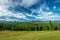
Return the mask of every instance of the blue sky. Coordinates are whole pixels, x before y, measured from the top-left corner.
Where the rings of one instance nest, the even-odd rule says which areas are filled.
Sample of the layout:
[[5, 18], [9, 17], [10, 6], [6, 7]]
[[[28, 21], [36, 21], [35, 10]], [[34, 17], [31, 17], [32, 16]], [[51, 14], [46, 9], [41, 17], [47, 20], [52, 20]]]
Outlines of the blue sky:
[[0, 0], [0, 21], [18, 21], [22, 22], [29, 21], [38, 21], [36, 20], [43, 21], [50, 21], [48, 20], [56, 21], [60, 21], [60, 0]]

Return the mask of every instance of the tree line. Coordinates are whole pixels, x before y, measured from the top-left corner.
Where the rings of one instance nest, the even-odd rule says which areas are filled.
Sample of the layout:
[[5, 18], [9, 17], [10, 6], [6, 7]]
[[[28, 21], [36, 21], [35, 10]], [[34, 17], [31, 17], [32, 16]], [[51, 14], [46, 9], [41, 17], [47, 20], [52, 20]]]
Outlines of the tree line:
[[13, 24], [6, 23], [0, 22], [0, 31], [6, 30], [17, 31], [43, 31], [56, 30], [60, 30], [60, 23], [54, 23], [51, 21], [47, 22], [49, 23], [41, 22], [38, 23], [34, 22], [25, 22]]

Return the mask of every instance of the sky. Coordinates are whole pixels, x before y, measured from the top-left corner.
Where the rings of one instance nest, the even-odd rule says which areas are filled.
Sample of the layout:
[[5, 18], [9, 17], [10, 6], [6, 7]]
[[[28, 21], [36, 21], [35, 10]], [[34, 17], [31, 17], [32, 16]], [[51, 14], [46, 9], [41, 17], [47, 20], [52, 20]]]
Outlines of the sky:
[[48, 20], [55, 21], [60, 21], [60, 0], [0, 0], [0, 21], [16, 21], [20, 22], [33, 21], [50, 21]]

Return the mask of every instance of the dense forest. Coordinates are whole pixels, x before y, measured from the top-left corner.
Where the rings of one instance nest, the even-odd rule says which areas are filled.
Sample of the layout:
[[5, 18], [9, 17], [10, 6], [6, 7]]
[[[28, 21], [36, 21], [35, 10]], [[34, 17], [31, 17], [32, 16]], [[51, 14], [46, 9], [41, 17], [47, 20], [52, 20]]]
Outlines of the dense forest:
[[8, 23], [0, 22], [0, 31], [8, 30], [15, 31], [45, 31], [56, 30], [60, 30], [60, 23], [55, 23], [57, 22], [48, 21], [50, 22], [27, 22], [15, 23], [12, 24]]

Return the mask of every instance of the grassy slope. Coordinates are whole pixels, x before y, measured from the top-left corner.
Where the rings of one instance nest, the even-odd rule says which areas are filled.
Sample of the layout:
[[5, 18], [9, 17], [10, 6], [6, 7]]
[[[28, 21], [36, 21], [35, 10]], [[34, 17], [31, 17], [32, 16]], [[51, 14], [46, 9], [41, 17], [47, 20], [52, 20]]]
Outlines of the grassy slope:
[[0, 40], [60, 40], [60, 31], [0, 31]]

